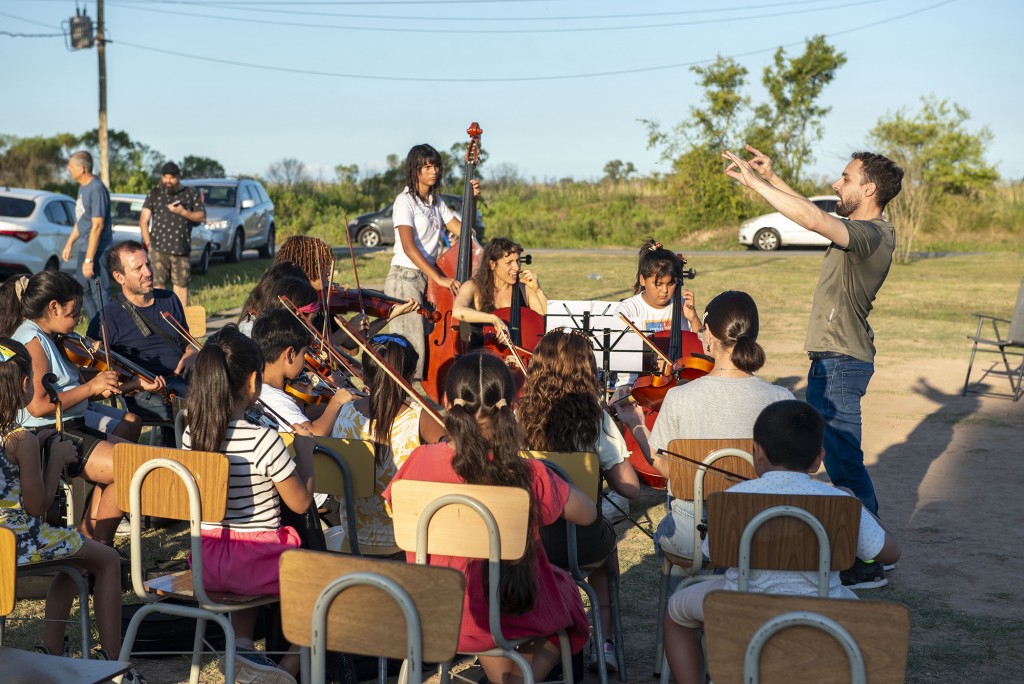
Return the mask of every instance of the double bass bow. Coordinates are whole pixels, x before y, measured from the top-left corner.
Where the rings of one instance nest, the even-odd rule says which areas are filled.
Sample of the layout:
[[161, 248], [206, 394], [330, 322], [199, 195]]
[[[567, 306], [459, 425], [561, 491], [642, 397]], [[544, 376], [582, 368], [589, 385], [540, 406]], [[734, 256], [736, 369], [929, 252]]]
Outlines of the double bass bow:
[[[451, 316], [455, 296], [450, 289], [429, 280], [426, 293], [427, 300], [439, 315], [439, 319], [427, 336], [426, 357], [424, 361], [422, 387], [429, 397], [436, 402], [441, 402], [447, 373], [457, 356], [465, 351], [469, 338], [469, 326], [462, 326]], [[465, 156], [465, 172], [461, 226], [457, 248], [450, 249], [437, 260], [436, 266], [446, 277], [454, 279], [460, 284], [469, 280], [482, 257], [483, 251], [475, 239], [476, 198], [471, 182], [478, 162], [482, 130], [477, 122], [473, 122], [467, 130], [470, 139]]]

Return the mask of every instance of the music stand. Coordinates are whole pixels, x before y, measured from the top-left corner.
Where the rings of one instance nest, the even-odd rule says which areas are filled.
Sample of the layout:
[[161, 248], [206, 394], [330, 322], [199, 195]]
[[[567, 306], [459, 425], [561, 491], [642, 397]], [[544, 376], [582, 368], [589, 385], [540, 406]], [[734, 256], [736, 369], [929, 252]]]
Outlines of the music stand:
[[548, 303], [546, 322], [546, 331], [567, 328], [580, 331], [590, 338], [606, 395], [612, 391], [612, 373], [624, 373], [637, 374], [642, 372], [645, 348], [642, 340], [629, 329], [617, 314], [613, 314], [619, 302], [610, 302], [583, 300], [553, 300]]

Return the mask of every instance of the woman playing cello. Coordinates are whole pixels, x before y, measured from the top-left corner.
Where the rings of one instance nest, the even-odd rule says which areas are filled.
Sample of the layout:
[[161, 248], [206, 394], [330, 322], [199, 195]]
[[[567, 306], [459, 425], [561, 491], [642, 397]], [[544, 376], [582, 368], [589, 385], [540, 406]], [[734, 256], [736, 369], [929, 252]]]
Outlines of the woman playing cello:
[[495, 237], [485, 247], [483, 260], [488, 268], [479, 268], [474, 275], [459, 291], [452, 310], [452, 318], [471, 323], [488, 324], [508, 334], [508, 321], [495, 314], [496, 310], [512, 308], [514, 298], [519, 298], [520, 305], [524, 305], [541, 316], [546, 315], [548, 298], [540, 287], [538, 277], [533, 271], [521, 269], [520, 258], [523, 250], [521, 246], [507, 238]]
[[[434, 264], [439, 255], [442, 233], [445, 228], [459, 237], [461, 229], [461, 221], [441, 199], [439, 195], [443, 170], [440, 154], [430, 145], [423, 144], [412, 147], [407, 156], [405, 166], [406, 187], [393, 204], [393, 219], [395, 227], [394, 255], [385, 282], [385, 294], [403, 299], [411, 298], [423, 307], [428, 279], [450, 290], [457, 295], [461, 283], [444, 275]], [[418, 356], [414, 378], [421, 379], [426, 355], [424, 318], [415, 314], [404, 314], [391, 321], [390, 330], [408, 339]], [[479, 195], [479, 183], [475, 179], [471, 181], [474, 196]]]

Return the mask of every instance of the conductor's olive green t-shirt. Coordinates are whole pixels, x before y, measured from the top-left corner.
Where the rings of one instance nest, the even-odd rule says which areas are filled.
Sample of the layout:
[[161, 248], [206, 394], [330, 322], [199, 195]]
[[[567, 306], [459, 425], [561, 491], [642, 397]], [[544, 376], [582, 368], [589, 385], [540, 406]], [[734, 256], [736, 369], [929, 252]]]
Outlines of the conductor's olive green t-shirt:
[[894, 227], [884, 219], [846, 221], [850, 242], [845, 249], [833, 244], [826, 251], [814, 295], [805, 347], [807, 351], [842, 353], [869, 363], [873, 362], [875, 352], [873, 332], [867, 320], [872, 304], [890, 269], [895, 245]]

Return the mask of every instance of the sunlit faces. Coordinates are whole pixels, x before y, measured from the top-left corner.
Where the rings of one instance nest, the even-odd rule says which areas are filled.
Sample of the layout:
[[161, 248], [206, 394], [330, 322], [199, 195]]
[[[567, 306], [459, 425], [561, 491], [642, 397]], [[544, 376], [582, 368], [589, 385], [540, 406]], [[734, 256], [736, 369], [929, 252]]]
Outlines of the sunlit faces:
[[147, 295], [153, 291], [153, 277], [151, 265], [148, 255], [145, 251], [138, 250], [130, 252], [122, 252], [121, 261], [123, 272], [114, 271], [113, 275], [115, 280], [125, 290], [134, 295]]
[[839, 200], [834, 211], [840, 216], [848, 217], [859, 208], [864, 198], [865, 187], [869, 184], [863, 172], [863, 163], [858, 159], [854, 159], [846, 167], [840, 179], [832, 186]]
[[436, 184], [440, 171], [439, 167], [431, 163], [427, 163], [419, 168], [417, 175], [417, 181], [421, 188], [428, 189], [432, 187]]
[[650, 306], [660, 308], [668, 306], [671, 301], [677, 285], [674, 279], [670, 276], [655, 276], [648, 278], [642, 275], [639, 278], [642, 289], [641, 295], [644, 301]]
[[494, 276], [495, 284], [512, 284], [516, 282], [518, 276], [521, 271], [520, 262], [520, 254], [516, 252], [512, 252], [497, 260], [489, 260], [489, 266]]
[[49, 320], [52, 331], [62, 334], [67, 334], [74, 330], [81, 316], [81, 303], [77, 301], [73, 300], [63, 303], [53, 300], [48, 304]]

